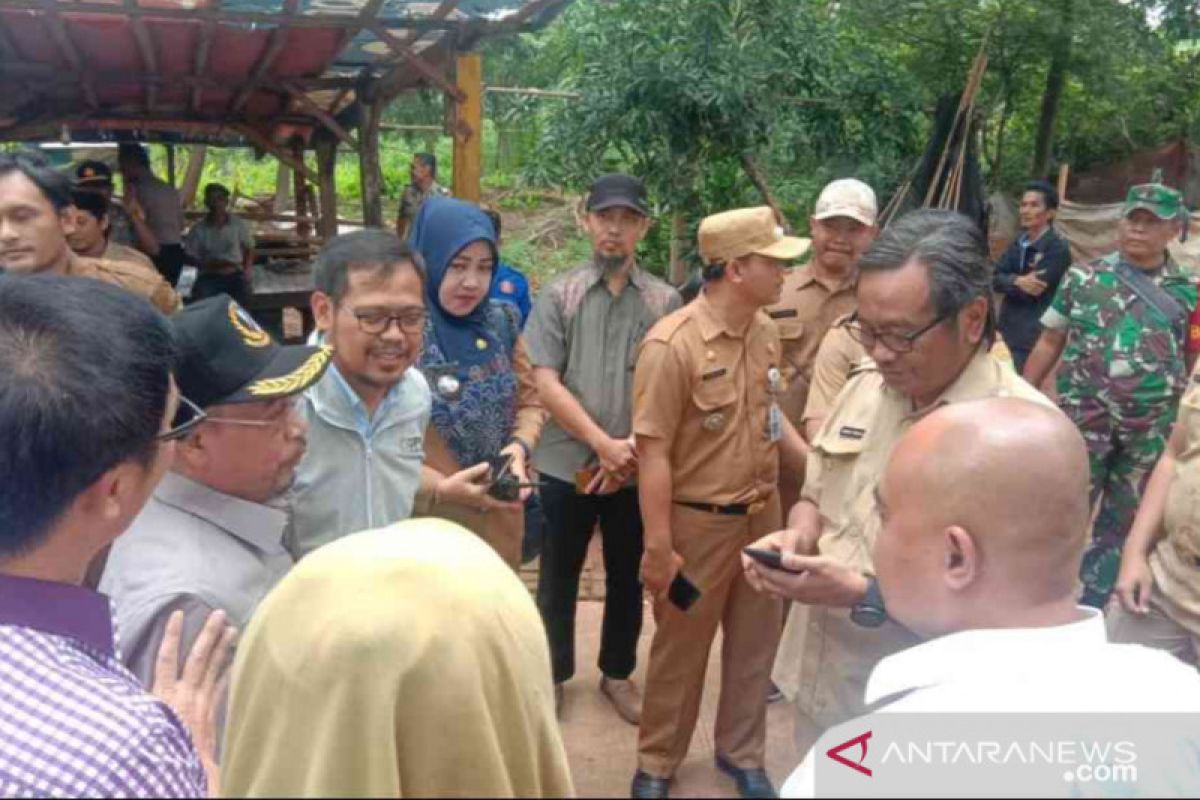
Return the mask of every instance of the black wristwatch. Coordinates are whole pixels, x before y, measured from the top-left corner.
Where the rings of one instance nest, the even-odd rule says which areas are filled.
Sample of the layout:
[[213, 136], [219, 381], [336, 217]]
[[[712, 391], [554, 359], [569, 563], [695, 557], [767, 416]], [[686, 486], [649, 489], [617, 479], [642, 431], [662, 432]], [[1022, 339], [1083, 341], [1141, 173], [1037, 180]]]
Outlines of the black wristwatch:
[[883, 598], [876, 578], [872, 575], [867, 575], [868, 586], [866, 594], [863, 599], [852, 607], [850, 617], [853, 622], [863, 627], [870, 628], [876, 628], [882, 625], [888, 617]]

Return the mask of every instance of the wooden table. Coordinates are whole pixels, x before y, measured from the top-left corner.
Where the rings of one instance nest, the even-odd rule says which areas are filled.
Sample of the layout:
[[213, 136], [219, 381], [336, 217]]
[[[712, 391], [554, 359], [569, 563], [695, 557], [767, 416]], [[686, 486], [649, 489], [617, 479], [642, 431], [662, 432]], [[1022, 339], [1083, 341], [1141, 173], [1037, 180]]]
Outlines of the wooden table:
[[283, 326], [283, 312], [285, 308], [294, 308], [303, 316], [303, 337], [307, 337], [314, 325], [310, 307], [310, 297], [314, 287], [314, 281], [311, 264], [301, 271], [278, 272], [268, 269], [264, 264], [254, 264], [253, 269], [253, 287], [247, 298], [247, 308], [259, 322], [281, 341], [285, 340]]

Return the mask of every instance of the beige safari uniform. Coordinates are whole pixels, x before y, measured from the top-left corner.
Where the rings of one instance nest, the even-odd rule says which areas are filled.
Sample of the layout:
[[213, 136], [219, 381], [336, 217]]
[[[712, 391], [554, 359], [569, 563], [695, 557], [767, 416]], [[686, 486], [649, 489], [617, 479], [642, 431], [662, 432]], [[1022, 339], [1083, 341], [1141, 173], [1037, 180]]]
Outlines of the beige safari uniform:
[[[874, 363], [866, 360], [839, 396], [812, 444], [802, 496], [819, 507], [822, 523], [818, 551], [866, 574], [874, 574], [871, 553], [880, 525], [873, 494], [895, 443], [917, 420], [944, 404], [996, 397], [1019, 397], [1052, 406], [1051, 402], [1004, 365], [985, 353], [978, 353], [934, 405], [914, 413], [911, 399], [887, 387]], [[919, 642], [916, 636], [890, 619], [874, 630], [851, 622], [848, 609], [792, 604], [774, 671], [774, 682], [797, 703], [797, 740], [803, 752], [823, 730], [865, 713], [863, 698], [868, 675], [879, 659]]]
[[[782, 621], [781, 601], [755, 591], [745, 579], [740, 562], [740, 549], [781, 526], [777, 494], [778, 446], [769, 435], [771, 408], [783, 386], [779, 369], [779, 335], [765, 314], [757, 314], [744, 336], [729, 332], [715, 316], [704, 293], [693, 302], [659, 321], [645, 337], [635, 369], [633, 431], [639, 436], [670, 440], [673, 487], [671, 526], [674, 548], [683, 559], [682, 572], [703, 594], [686, 614], [664, 599], [654, 605], [656, 623], [645, 687], [639, 742], [639, 768], [652, 775], [671, 778], [686, 754], [698, 716], [710, 646], [719, 625], [723, 630], [722, 684], [715, 736], [716, 751], [740, 769], [764, 765], [766, 725], [765, 699]], [[679, 502], [748, 506], [747, 514], [729, 515], [689, 508]]]
[[[852, 312], [856, 307], [856, 270], [852, 278], [833, 288], [816, 279], [811, 263], [791, 270], [785, 279], [779, 303], [766, 309], [768, 316], [777, 324], [782, 346], [782, 373], [788, 388], [780, 397], [780, 405], [784, 414], [803, 435], [802, 418], [813, 375], [814, 364], [821, 341], [836, 319]], [[803, 477], [783, 467], [781, 471], [779, 488], [782, 507], [786, 511], [797, 501]]]
[[1118, 603], [1114, 603], [1107, 615], [1110, 637], [1114, 642], [1130, 642], [1167, 650], [1185, 662], [1194, 666], [1200, 662], [1200, 362], [1181, 399], [1176, 425], [1184, 437], [1183, 448], [1178, 456], [1164, 511], [1163, 527], [1166, 533], [1148, 558], [1154, 581], [1149, 613], [1145, 616], [1130, 614]]
[[844, 317], [835, 322], [822, 340], [814, 361], [811, 381], [807, 399], [800, 421], [805, 424], [814, 419], [824, 419], [829, 413], [838, 395], [855, 371], [855, 366], [868, 358], [865, 348], [852, 337], [842, 324]]
[[173, 314], [181, 308], [181, 303], [177, 294], [168, 282], [159, 275], [155, 269], [143, 266], [135, 262], [106, 260], [76, 256], [69, 261], [65, 274], [74, 276], [91, 278], [122, 287], [128, 291], [146, 299], [161, 312], [168, 315]]

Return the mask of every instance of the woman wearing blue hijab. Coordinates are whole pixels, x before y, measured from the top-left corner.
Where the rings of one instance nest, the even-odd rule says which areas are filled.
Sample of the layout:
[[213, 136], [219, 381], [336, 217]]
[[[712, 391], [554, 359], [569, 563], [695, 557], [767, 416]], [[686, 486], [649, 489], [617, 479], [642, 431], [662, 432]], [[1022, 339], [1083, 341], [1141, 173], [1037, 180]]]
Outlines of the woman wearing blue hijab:
[[[529, 455], [540, 435], [546, 416], [538, 398], [532, 369], [521, 338], [519, 313], [508, 304], [489, 299], [499, 262], [494, 229], [489, 218], [478, 207], [452, 198], [432, 197], [425, 201], [414, 223], [410, 243], [423, 257], [427, 270], [426, 301], [429, 313], [420, 365], [433, 393], [432, 421], [425, 442], [425, 465], [447, 476], [497, 456], [512, 456], [512, 470], [522, 482], [529, 482]], [[506, 508], [487, 511], [444, 502], [437, 503], [430, 515], [453, 519], [485, 539], [515, 570], [519, 565], [524, 523], [522, 505], [530, 491], [523, 489], [519, 501]]]

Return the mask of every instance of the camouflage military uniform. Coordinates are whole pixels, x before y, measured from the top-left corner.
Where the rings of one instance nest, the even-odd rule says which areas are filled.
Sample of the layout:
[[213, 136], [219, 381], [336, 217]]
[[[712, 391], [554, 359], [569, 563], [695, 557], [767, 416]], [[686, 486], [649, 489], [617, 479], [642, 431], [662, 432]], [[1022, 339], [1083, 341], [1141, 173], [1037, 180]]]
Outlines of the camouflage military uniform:
[[[1084, 604], [1103, 607], [1115, 583], [1123, 541], [1134, 517], [1145, 482], [1163, 450], [1187, 378], [1183, 337], [1164, 315], [1117, 278], [1118, 252], [1088, 264], [1072, 266], [1041, 322], [1046, 328], [1069, 331], [1058, 377], [1059, 404], [1082, 432], [1089, 449], [1092, 501], [1104, 496], [1081, 570]], [[1158, 286], [1190, 312], [1197, 304], [1197, 287], [1170, 258], [1153, 277]]]

